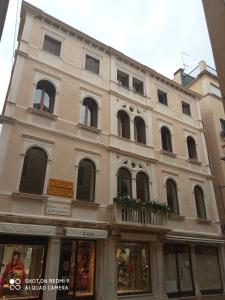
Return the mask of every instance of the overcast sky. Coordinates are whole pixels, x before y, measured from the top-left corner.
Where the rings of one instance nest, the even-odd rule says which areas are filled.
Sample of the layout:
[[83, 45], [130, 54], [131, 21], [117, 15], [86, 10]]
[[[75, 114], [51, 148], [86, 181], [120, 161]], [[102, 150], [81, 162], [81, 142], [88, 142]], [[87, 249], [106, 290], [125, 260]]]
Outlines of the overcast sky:
[[[32, 4], [40, 8], [49, 14], [82, 31], [100, 41], [116, 49], [172, 79], [174, 73], [178, 68], [183, 67], [183, 60], [186, 65], [190, 66], [189, 71], [195, 67], [201, 60], [205, 60], [209, 66], [215, 67], [214, 63], [205, 19], [201, 0], [100, 0], [27, 0]], [[0, 110], [2, 107], [9, 79], [12, 63], [17, 0], [10, 0], [7, 16], [2, 38], [0, 42]], [[184, 55], [182, 60], [182, 52], [189, 55]], [[18, 1], [21, 7], [21, 0]]]

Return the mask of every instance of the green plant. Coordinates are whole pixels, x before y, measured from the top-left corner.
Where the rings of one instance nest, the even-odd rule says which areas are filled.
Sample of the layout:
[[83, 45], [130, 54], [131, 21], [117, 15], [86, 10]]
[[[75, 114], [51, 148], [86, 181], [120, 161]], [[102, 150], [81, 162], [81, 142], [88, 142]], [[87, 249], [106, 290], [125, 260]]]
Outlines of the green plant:
[[123, 196], [118, 196], [113, 199], [114, 203], [118, 204], [119, 205], [124, 208], [146, 209], [150, 210], [156, 213], [158, 212], [163, 214], [165, 215], [169, 215], [171, 212], [171, 210], [166, 203], [161, 203], [157, 202], [159, 201], [153, 200], [149, 202], [143, 202], [139, 199], [135, 199], [130, 197], [126, 195], [121, 195]]

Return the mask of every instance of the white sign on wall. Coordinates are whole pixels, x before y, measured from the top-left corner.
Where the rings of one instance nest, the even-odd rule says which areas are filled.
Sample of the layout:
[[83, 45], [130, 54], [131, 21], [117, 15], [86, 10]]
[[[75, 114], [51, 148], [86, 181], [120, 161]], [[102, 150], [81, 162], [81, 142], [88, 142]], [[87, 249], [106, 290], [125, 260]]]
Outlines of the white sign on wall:
[[46, 214], [60, 215], [67, 216], [71, 216], [71, 205], [67, 204], [52, 202], [48, 202], [46, 205]]
[[75, 237], [90, 239], [107, 239], [107, 230], [88, 229], [84, 228], [73, 228], [67, 227], [66, 230], [66, 236]]

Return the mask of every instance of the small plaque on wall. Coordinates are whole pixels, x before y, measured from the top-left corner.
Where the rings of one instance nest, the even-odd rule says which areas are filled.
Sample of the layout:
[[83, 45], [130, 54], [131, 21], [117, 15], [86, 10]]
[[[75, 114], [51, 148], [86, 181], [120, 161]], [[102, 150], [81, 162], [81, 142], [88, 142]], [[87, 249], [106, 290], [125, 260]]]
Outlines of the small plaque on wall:
[[73, 182], [63, 180], [55, 179], [51, 178], [50, 180], [49, 178], [48, 193], [50, 195], [61, 196], [66, 197], [73, 198], [74, 194]]
[[48, 202], [46, 205], [46, 214], [60, 215], [67, 216], [71, 216], [71, 206], [70, 204], [66, 204], [53, 202]]

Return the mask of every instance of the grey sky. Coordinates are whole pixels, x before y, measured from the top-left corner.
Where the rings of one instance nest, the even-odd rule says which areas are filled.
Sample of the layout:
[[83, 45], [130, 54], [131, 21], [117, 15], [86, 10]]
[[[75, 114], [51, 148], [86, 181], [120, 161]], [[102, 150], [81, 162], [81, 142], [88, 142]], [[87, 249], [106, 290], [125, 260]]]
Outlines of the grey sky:
[[[186, 64], [193, 68], [198, 64], [200, 60], [205, 60], [207, 64], [214, 67], [214, 62], [210, 44], [201, 0], [112, 0], [28, 0], [32, 4], [42, 9], [49, 14], [59, 19], [104, 43], [117, 49], [129, 56], [161, 73], [169, 78], [173, 78], [173, 73], [183, 65], [181, 53], [182, 51], [190, 55], [188, 56], [184, 55], [184, 60]], [[2, 107], [9, 79], [12, 62], [13, 45], [17, 0], [10, 0], [7, 18], [0, 46], [0, 109]]]

